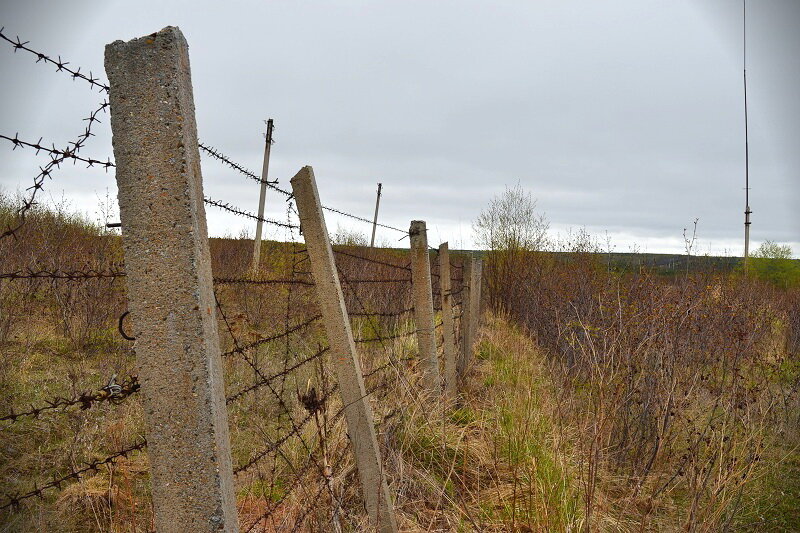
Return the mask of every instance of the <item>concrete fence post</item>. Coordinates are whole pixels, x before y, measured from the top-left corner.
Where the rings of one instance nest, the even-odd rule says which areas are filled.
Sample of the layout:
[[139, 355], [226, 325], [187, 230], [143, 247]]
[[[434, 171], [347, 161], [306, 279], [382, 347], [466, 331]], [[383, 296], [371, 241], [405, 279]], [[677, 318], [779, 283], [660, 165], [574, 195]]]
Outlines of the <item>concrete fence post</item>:
[[430, 264], [428, 252], [426, 225], [424, 221], [412, 221], [409, 230], [411, 252], [412, 288], [418, 348], [422, 371], [422, 387], [433, 397], [438, 397], [441, 392], [441, 382], [436, 344]]
[[295, 197], [320, 307], [327, 333], [336, 374], [343, 403], [348, 432], [354, 451], [357, 467], [368, 512], [372, 526], [385, 533], [395, 533], [398, 529], [393, 506], [382, 468], [381, 458], [374, 427], [373, 413], [366, 392], [348, 316], [312, 168], [306, 165], [291, 180], [292, 190]]
[[481, 318], [480, 310], [481, 298], [482, 272], [482, 259], [473, 257], [471, 274], [472, 278], [471, 282], [470, 313], [470, 323], [472, 330], [470, 340], [473, 352], [474, 352], [474, 345], [478, 330], [480, 326]]
[[462, 294], [461, 317], [461, 352], [458, 371], [460, 380], [463, 376], [471, 357], [471, 337], [472, 331], [471, 298], [472, 270], [473, 264], [471, 254], [463, 258], [462, 267]]
[[449, 251], [448, 242], [443, 242], [439, 248], [439, 264], [440, 284], [443, 330], [444, 381], [444, 390], [446, 398], [450, 400], [455, 398], [457, 390], [457, 356], [454, 323], [452, 307], [451, 281]]
[[105, 65], [110, 84], [111, 120], [129, 304], [136, 343], [135, 348], [142, 393], [151, 473], [155, 528], [158, 532], [213, 531], [238, 532], [237, 516], [219, 340], [214, 297], [187, 42], [178, 28], [169, 26], [157, 33], [127, 42], [115, 41], [105, 47]]

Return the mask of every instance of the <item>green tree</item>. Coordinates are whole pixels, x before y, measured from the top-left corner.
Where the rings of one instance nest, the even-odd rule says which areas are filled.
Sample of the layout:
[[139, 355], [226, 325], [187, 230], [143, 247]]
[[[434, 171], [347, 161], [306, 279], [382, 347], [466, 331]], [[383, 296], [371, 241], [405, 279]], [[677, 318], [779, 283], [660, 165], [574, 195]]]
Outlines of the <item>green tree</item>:
[[800, 260], [792, 259], [792, 248], [788, 245], [783, 245], [767, 240], [759, 246], [750, 259], [750, 271], [760, 279], [771, 282], [780, 287], [786, 288], [800, 286]]

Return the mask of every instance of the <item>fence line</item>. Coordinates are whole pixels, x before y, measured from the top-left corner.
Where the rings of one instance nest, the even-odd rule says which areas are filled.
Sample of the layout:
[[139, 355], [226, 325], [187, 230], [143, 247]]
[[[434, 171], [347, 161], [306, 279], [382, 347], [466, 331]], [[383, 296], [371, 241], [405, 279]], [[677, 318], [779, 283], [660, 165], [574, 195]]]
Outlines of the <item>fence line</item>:
[[[403, 410], [386, 400], [394, 387], [417, 393], [421, 391], [412, 376], [422, 356], [439, 385], [439, 351], [448, 352], [447, 341], [475, 307], [455, 300], [471, 282], [466, 269], [463, 278], [443, 272], [465, 267], [429, 254], [425, 230], [417, 234], [382, 224], [377, 225], [409, 236], [412, 247], [423, 237], [419, 261], [396, 265], [382, 252], [331, 249], [326, 236], [335, 283], [341, 282], [338, 304], [345, 313], [344, 329], [358, 328], [359, 335], [350, 334], [351, 356], [362, 385], [331, 383], [331, 369], [340, 366], [342, 350], [322, 342], [336, 337], [322, 328], [321, 293], [316, 300], [308, 289], [321, 290], [320, 272], [302, 267], [311, 253], [297, 241], [294, 231], [300, 229], [294, 195], [269, 181], [266, 185], [287, 197], [287, 222], [261, 218], [239, 207], [203, 196], [200, 182], [198, 202], [185, 215], [196, 218], [206, 204], [249, 219], [258, 219], [287, 230], [287, 243], [256, 274], [220, 259], [208, 273], [198, 275], [200, 301], [182, 319], [204, 324], [201, 339], [218, 354], [220, 367], [191, 385], [207, 384], [217, 406], [216, 432], [236, 429], [235, 447], [226, 460], [224, 449], [197, 442], [196, 435], [184, 445], [212, 457], [208, 463], [222, 478], [213, 489], [196, 490], [196, 495], [215, 503], [204, 516], [225, 523], [225, 529], [234, 530], [238, 521], [245, 531], [279, 525], [275, 513], [283, 508], [284, 519], [300, 528], [310, 519], [333, 526], [347, 520], [340, 491], [332, 481], [337, 468], [354, 453], [361, 472], [369, 461], [372, 473], [362, 477], [362, 497], [374, 522], [387, 532], [398, 529], [375, 431]], [[122, 145], [114, 163], [78, 154], [109, 105], [105, 100], [89, 117], [84, 133], [63, 149], [0, 134], [11, 147], [45, 152], [49, 157], [12, 222], [0, 237], [14, 236], [4, 246], [13, 251], [39, 240], [41, 231], [29, 213], [50, 174], [65, 161], [116, 170], [122, 200], [124, 265], [113, 252], [99, 254], [94, 265], [69, 265], [69, 253], [49, 264], [22, 264], [0, 257], [0, 280], [15, 281], [15, 286], [60, 298], [60, 290], [93, 291], [106, 279], [115, 303], [131, 309], [134, 337], [123, 332], [122, 320], [129, 312], [106, 315], [106, 323], [119, 322], [119, 357], [131, 365], [134, 339], [138, 358], [171, 334], [160, 333], [152, 321], [153, 299], [166, 292], [152, 289], [155, 278], [184, 284], [189, 269], [180, 266], [181, 278], [153, 275], [155, 266], [176, 269], [172, 260], [161, 265], [134, 260], [136, 233], [155, 223], [173, 226], [179, 211], [174, 204], [160, 204], [145, 184], [138, 194], [126, 184], [130, 156]], [[153, 425], [153, 412], [164, 409], [163, 398], [172, 398], [169, 419], [187, 411], [187, 401], [198, 389], [179, 389], [183, 373], [168, 353], [171, 368], [144, 371], [145, 379], [135, 373], [121, 372], [126, 377], [117, 383], [115, 373], [105, 386], [88, 386], [85, 393], [51, 395], [23, 408], [12, 406], [0, 420], [12, 428], [34, 418], [47, 426], [56, 414], [80, 413], [81, 417], [95, 417], [98, 428], [107, 418], [123, 420], [144, 401], [148, 440], [137, 430], [131, 444], [112, 447], [110, 454], [93, 450], [86, 461], [77, 460], [24, 488], [25, 479], [4, 491], [0, 512], [27, 513], [43, 495], [147, 453], [154, 470], [163, 452], [163, 423]], [[186, 528], [191, 514], [180, 508], [186, 492], [165, 491], [165, 474], [153, 472], [152, 498], [157, 501], [158, 529]], [[117, 73], [112, 85], [115, 149], [137, 135], [129, 125], [119, 128], [125, 108], [117, 92], [133, 78], [133, 67]], [[1, 39], [99, 90], [109, 93], [109, 86], [34, 50], [18, 39], [10, 40], [0, 31]], [[194, 225], [204, 229], [196, 242], [174, 238], [159, 242], [174, 230], [158, 230], [148, 243], [170, 247], [167, 257], [189, 248], [209, 250], [203, 217]], [[199, 162], [199, 151], [258, 181], [262, 179], [215, 149], [195, 141]], [[130, 217], [131, 203], [136, 195], [140, 204], [151, 203], [152, 217]], [[370, 224], [374, 221], [319, 203], [317, 208]], [[116, 279], [126, 278], [131, 305], [125, 306]], [[336, 435], [343, 434], [346, 419], [351, 444], [336, 447]], [[418, 306], [431, 304], [430, 319], [417, 317]], [[133, 60], [118, 50], [108, 65]], [[167, 375], [174, 376], [160, 391], [152, 387]], [[323, 494], [328, 499], [330, 516], [318, 504]], [[241, 508], [231, 507], [234, 482]], [[362, 458], [365, 441], [373, 451], [367, 462]], [[173, 453], [163, 467], [176, 468], [176, 457]], [[435, 293], [440, 318], [434, 316], [432, 298]], [[414, 290], [424, 294], [424, 303], [411, 295]], [[310, 225], [303, 224], [304, 239], [309, 239]], [[175, 176], [181, 172], [169, 170], [156, 175]], [[360, 423], [348, 415], [357, 407]], [[231, 476], [230, 487], [224, 487], [226, 470]], [[212, 320], [199, 317], [207, 307]], [[199, 478], [203, 466], [190, 469]], [[308, 481], [314, 488], [301, 496]], [[191, 416], [203, 416], [202, 405]], [[372, 489], [380, 479], [380, 495]], [[191, 112], [180, 112], [191, 123]], [[431, 342], [426, 355], [420, 347]], [[142, 113], [138, 104], [131, 117]], [[224, 457], [208, 453], [212, 447]], [[431, 262], [442, 270], [431, 272]], [[420, 342], [421, 330], [429, 339]], [[222, 378], [229, 393], [222, 393]]]

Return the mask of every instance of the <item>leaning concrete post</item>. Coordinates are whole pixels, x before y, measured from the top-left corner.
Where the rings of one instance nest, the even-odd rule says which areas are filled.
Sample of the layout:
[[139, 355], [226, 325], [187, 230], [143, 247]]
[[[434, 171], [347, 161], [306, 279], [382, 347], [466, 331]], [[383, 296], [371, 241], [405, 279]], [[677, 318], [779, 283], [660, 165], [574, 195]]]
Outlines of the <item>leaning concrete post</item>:
[[471, 254], [463, 259], [462, 268], [462, 287], [461, 324], [461, 342], [462, 348], [458, 372], [459, 376], [463, 376], [471, 357], [472, 345], [471, 339], [472, 331], [471, 299], [472, 269], [473, 266]]
[[129, 304], [136, 341], [135, 350], [142, 389], [156, 530], [160, 532], [209, 531], [238, 531], [227, 417], [213, 287], [187, 43], [177, 27], [168, 27], [154, 34], [127, 42], [116, 41], [105, 47], [105, 65], [110, 84], [111, 120]]
[[396, 532], [398, 528], [391, 499], [382, 469], [382, 464], [374, 427], [373, 412], [367, 397], [347, 311], [345, 305], [312, 168], [306, 165], [290, 180], [297, 206], [319, 302], [327, 333], [343, 403], [348, 432], [354, 450], [356, 462], [365, 500], [372, 525], [382, 532]]
[[424, 221], [412, 221], [409, 229], [411, 252], [412, 286], [418, 348], [422, 371], [422, 385], [426, 391], [433, 396], [438, 396], [441, 391], [441, 383], [436, 345], [430, 265], [428, 251], [426, 225]]
[[455, 399], [457, 387], [456, 348], [453, 313], [452, 308], [451, 283], [449, 252], [448, 242], [440, 244], [439, 251], [439, 262], [440, 284], [443, 330], [444, 379], [445, 394], [448, 399]]

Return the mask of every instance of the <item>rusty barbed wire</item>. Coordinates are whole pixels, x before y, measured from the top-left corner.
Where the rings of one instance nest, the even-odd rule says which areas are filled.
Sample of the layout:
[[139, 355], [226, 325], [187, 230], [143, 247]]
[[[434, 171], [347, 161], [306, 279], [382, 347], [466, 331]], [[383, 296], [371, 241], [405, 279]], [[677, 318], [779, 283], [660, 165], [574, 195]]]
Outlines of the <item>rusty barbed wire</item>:
[[[252, 456], [244, 463], [234, 468], [234, 474], [238, 474], [251, 468], [277, 449], [294, 436], [299, 436], [303, 428], [314, 419], [314, 411], [307, 410], [307, 414], [298, 422], [292, 421], [293, 428], [265, 448]], [[334, 385], [316, 401], [326, 403], [338, 389], [338, 385]]]
[[348, 315], [352, 317], [375, 317], [390, 318], [399, 316], [410, 313], [414, 311], [414, 306], [393, 312], [348, 312]]
[[102, 92], [109, 93], [109, 86], [103, 83], [99, 82], [99, 78], [94, 77], [91, 70], [88, 75], [81, 73], [81, 69], [79, 66], [76, 71], [68, 67], [69, 62], [63, 60], [59, 54], [57, 60], [52, 59], [52, 57], [28, 47], [29, 41], [21, 41], [17, 35], [15, 40], [11, 39], [3, 33], [4, 27], [0, 28], [0, 38], [10, 44], [13, 48], [15, 53], [19, 50], [23, 50], [35, 56], [36, 56], [36, 63], [43, 62], [46, 64], [53, 64], [56, 68], [56, 72], [65, 72], [74, 79], [81, 79], [89, 83], [91, 87], [96, 88]]
[[391, 267], [400, 270], [411, 271], [410, 267], [406, 266], [403, 266], [387, 262], [365, 257], [339, 250], [334, 249], [333, 252], [335, 254], [341, 255], [371, 263]]
[[19, 279], [51, 279], [72, 281], [94, 279], [114, 279], [126, 276], [126, 273], [113, 267], [109, 270], [98, 270], [94, 269], [80, 270], [72, 270], [66, 271], [58, 269], [54, 270], [36, 270], [30, 267], [26, 269], [3, 273], [0, 273], [0, 279], [18, 280]]
[[240, 278], [214, 278], [213, 282], [219, 285], [228, 284], [243, 284], [266, 285], [292, 285], [315, 286], [314, 282], [300, 279], [262, 279]]
[[[0, 240], [13, 235], [25, 224], [27, 212], [36, 204], [36, 197], [39, 191], [43, 189], [45, 179], [51, 177], [51, 173], [57, 168], [60, 168], [60, 164], [68, 159], [65, 155], [57, 156], [50, 154], [51, 159], [44, 167], [40, 167], [40, 172], [34, 177], [32, 186], [26, 190], [32, 191], [17, 211], [18, 224], [9, 226], [0, 236]], [[70, 141], [62, 152], [73, 154], [77, 154], [89, 138], [94, 135], [91, 130], [94, 124], [100, 122], [96, 115], [106, 111], [109, 105], [108, 101], [103, 101], [98, 108], [92, 111], [88, 118], [83, 119], [89, 122], [83, 133], [78, 136], [75, 141]]]
[[137, 442], [110, 455], [105, 458], [84, 463], [84, 467], [72, 471], [68, 474], [58, 477], [54, 476], [53, 480], [41, 486], [34, 486], [34, 489], [26, 493], [19, 493], [11, 495], [5, 494], [7, 500], [0, 505], [0, 510], [11, 508], [18, 509], [22, 501], [35, 497], [42, 497], [45, 491], [55, 488], [60, 489], [62, 485], [71, 480], [79, 480], [84, 473], [91, 472], [97, 472], [101, 466], [113, 464], [121, 457], [126, 457], [134, 451], [143, 451], [147, 445], [146, 439], [142, 439]]
[[87, 410], [99, 403], [106, 402], [117, 405], [141, 389], [136, 375], [128, 376], [122, 383], [117, 383], [114, 375], [107, 385], [96, 391], [82, 393], [72, 398], [58, 397], [45, 401], [45, 405], [37, 407], [31, 406], [28, 410], [17, 412], [12, 411], [0, 417], [0, 421], [10, 421], [15, 422], [22, 417], [38, 418], [43, 413], [58, 410], [65, 410], [69, 407], [79, 406], [81, 410]]
[[[212, 146], [206, 145], [201, 142], [198, 147], [205, 153], [233, 169], [239, 172], [250, 179], [262, 183], [262, 179], [252, 171], [237, 163], [220, 151]], [[372, 225], [375, 221], [328, 206], [322, 205], [322, 209], [362, 222]], [[278, 181], [266, 181], [268, 187], [288, 197], [292, 198], [294, 194], [275, 185]], [[406, 231], [386, 224], [376, 223], [377, 226], [406, 234]]]
[[278, 372], [260, 380], [247, 387], [240, 390], [226, 398], [226, 403], [230, 404], [237, 400], [241, 397], [248, 393], [270, 384], [274, 381], [291, 373], [299, 368], [324, 356], [330, 349], [329, 347], [323, 347], [313, 354]]
[[349, 279], [348, 282], [352, 284], [357, 284], [362, 283], [366, 284], [371, 283], [411, 283], [413, 280], [404, 278], [400, 279], [394, 279], [388, 278], [386, 279]]
[[407, 235], [407, 231], [388, 225], [380, 223], [376, 223], [372, 220], [349, 213], [343, 211], [329, 206], [321, 205], [322, 209], [359, 221], [387, 229], [393, 230]]
[[228, 357], [238, 353], [238, 354], [242, 354], [256, 347], [282, 338], [305, 328], [311, 325], [323, 317], [317, 314], [283, 331], [283, 332], [259, 339], [250, 343], [237, 347], [222, 354], [223, 357]]
[[37, 156], [41, 150], [54, 157], [58, 157], [64, 159], [71, 159], [75, 161], [80, 161], [86, 163], [88, 168], [94, 167], [95, 165], [103, 167], [106, 171], [116, 165], [108, 158], [106, 162], [99, 160], [85, 157], [77, 155], [74, 151], [68, 150], [58, 150], [53, 143], [51, 148], [42, 145], [42, 137], [35, 143], [19, 139], [17, 132], [13, 138], [6, 135], [0, 134], [0, 138], [9, 141], [13, 146], [12, 151], [19, 147], [26, 148], [34, 148]]
[[[278, 510], [294, 491], [299, 484], [302, 478], [311, 470], [318, 465], [311, 454], [308, 460], [299, 468], [294, 470], [294, 475], [290, 486], [284, 490], [280, 497], [277, 499], [244, 530], [244, 533], [250, 533], [262, 522], [269, 518]], [[348, 445], [343, 447], [338, 455], [331, 464], [331, 470], [335, 470], [349, 451], [350, 446]], [[308, 500], [315, 503], [327, 487], [323, 484], [319, 490]], [[308, 506], [299, 517], [304, 520], [306, 515], [313, 506]], [[295, 520], [296, 526], [300, 520]]]
[[259, 183], [266, 183], [267, 186], [278, 192], [288, 197], [293, 195], [289, 192], [284, 190], [276, 186], [277, 181], [263, 181], [261, 177], [257, 175], [252, 171], [235, 162], [220, 151], [213, 147], [200, 142], [199, 141], [198, 146], [200, 150], [247, 177]]
[[392, 360], [380, 366], [375, 368], [368, 372], [363, 374], [364, 381], [381, 372], [385, 371], [391, 368], [396, 368], [398, 363], [403, 363], [412, 361], [416, 359], [415, 357], [410, 356]]
[[214, 206], [236, 215], [271, 224], [277, 226], [286, 228], [290, 227], [295, 228], [299, 228], [299, 226], [289, 224], [275, 220], [264, 218], [247, 211], [241, 209], [230, 204], [214, 200], [207, 197], [204, 199], [204, 203]]

